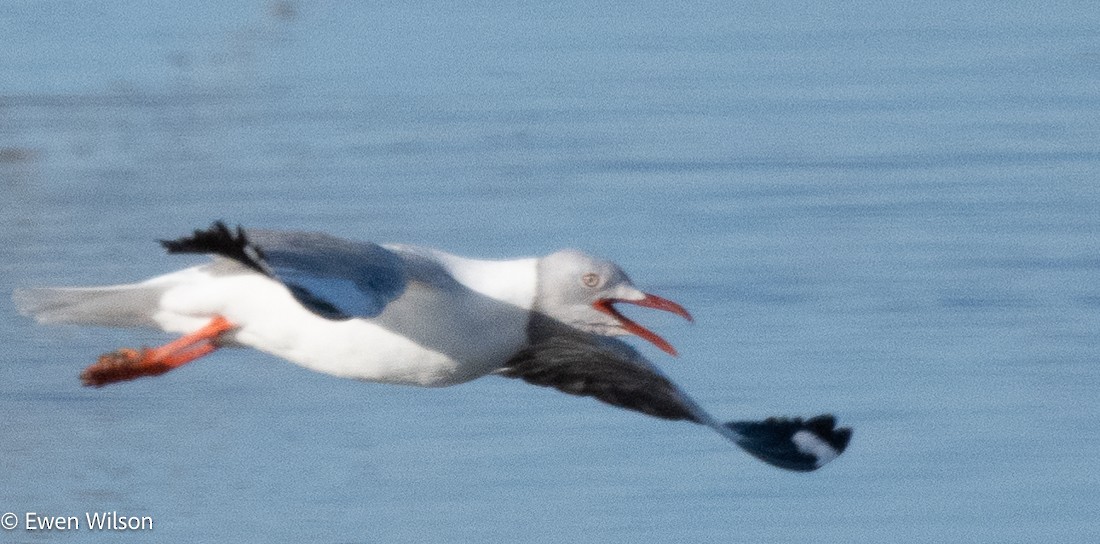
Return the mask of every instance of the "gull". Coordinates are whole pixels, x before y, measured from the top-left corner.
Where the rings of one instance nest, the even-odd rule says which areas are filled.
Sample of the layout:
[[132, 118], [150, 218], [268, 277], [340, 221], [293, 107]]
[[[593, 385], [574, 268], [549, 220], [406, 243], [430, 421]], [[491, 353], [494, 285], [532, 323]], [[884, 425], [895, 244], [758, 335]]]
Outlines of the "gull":
[[102, 355], [80, 375], [83, 384], [94, 387], [162, 374], [225, 347], [250, 347], [321, 373], [363, 381], [429, 387], [451, 386], [489, 375], [513, 378], [663, 419], [687, 421], [711, 428], [763, 462], [792, 471], [814, 471], [839, 456], [850, 442], [851, 428], [837, 428], [834, 415], [807, 418], [773, 417], [762, 420], [721, 422], [704, 410], [643, 355], [618, 337], [633, 334], [672, 356], [677, 352], [666, 340], [619, 312], [615, 304], [629, 304], [670, 312], [691, 321], [692, 317], [679, 303], [639, 290], [617, 264], [574, 250], [561, 250], [542, 257], [507, 260], [472, 259], [425, 247], [355, 241], [315, 232], [231, 228], [219, 221], [186, 237], [160, 242], [171, 254], [209, 254], [213, 261], [134, 283], [108, 286], [17, 289], [13, 297], [20, 312], [41, 322], [123, 327], [146, 327], [183, 335], [161, 347], [125, 348]]

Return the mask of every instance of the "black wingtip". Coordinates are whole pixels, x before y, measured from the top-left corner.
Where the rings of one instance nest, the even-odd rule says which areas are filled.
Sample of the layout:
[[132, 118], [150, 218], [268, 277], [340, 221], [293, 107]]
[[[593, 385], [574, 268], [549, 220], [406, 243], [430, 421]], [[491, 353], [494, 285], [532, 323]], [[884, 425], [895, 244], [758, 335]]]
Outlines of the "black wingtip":
[[272, 275], [264, 260], [263, 252], [249, 241], [243, 228], [238, 225], [235, 234], [223, 221], [217, 220], [206, 230], [196, 229], [191, 236], [181, 238], [173, 240], [160, 240], [161, 245], [171, 254], [182, 253], [199, 253], [219, 255], [236, 261], [266, 275]]
[[743, 421], [726, 423], [726, 427], [736, 433], [735, 442], [748, 452], [763, 461], [778, 467], [795, 471], [813, 471], [823, 466], [843, 453], [851, 440], [852, 428], [836, 428], [836, 420], [834, 416], [827, 414], [804, 420], [800, 418], [769, 418], [763, 421]]

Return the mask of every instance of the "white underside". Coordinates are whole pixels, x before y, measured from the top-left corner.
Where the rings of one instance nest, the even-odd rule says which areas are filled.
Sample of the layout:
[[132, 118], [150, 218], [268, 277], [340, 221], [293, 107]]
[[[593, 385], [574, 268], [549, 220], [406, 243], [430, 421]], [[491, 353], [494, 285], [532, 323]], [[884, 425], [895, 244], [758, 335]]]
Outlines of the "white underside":
[[[199, 266], [148, 280], [145, 284], [167, 285], [152, 319], [165, 331], [187, 334], [205, 325], [215, 316], [221, 315], [239, 328], [225, 337], [231, 342], [263, 351], [319, 372], [368, 381], [426, 386], [444, 386], [464, 382], [497, 370], [526, 343], [527, 310], [533, 297], [534, 263], [530, 263], [530, 298], [515, 284], [502, 284], [500, 298], [483, 293], [492, 288], [480, 284], [471, 288], [442, 289], [411, 280], [402, 295], [388, 305], [380, 316], [370, 319], [331, 320], [317, 316], [300, 305], [283, 285], [260, 274], [214, 275]], [[526, 261], [511, 261], [512, 269]]]

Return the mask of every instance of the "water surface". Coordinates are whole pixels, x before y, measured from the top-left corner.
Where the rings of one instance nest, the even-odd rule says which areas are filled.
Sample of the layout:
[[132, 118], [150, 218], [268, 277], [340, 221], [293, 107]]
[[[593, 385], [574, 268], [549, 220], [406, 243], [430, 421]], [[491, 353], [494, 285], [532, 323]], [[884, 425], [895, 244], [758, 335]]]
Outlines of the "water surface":
[[[922, 5], [703, 2], [698, 4], [554, 2], [533, 6], [281, 1], [84, 3], [7, 1], [0, 9], [0, 293], [19, 286], [129, 282], [199, 261], [163, 255], [155, 240], [179, 236], [218, 218], [250, 226], [323, 230], [354, 238], [432, 245], [463, 254], [505, 258], [573, 246], [616, 259], [643, 288], [681, 302], [698, 317], [694, 327], [651, 312], [632, 313], [680, 348], [678, 360], [641, 348], [704, 405], [728, 419], [835, 412], [857, 431], [848, 454], [819, 473], [789, 474], [761, 465], [710, 433], [493, 377], [440, 391], [362, 384], [314, 374], [256, 352], [226, 351], [165, 376], [98, 390], [81, 389], [76, 376], [98, 353], [167, 339], [156, 332], [35, 326], [0, 303], [0, 511], [78, 515], [103, 510], [153, 516], [157, 541], [498, 542], [931, 542], [1092, 542], [1100, 539], [1100, 395], [1100, 114], [1100, 14], [1091, 3], [926, 3]], [[16, 530], [0, 541], [37, 541], [47, 535]], [[99, 540], [94, 532], [64, 534], [68, 541]]]

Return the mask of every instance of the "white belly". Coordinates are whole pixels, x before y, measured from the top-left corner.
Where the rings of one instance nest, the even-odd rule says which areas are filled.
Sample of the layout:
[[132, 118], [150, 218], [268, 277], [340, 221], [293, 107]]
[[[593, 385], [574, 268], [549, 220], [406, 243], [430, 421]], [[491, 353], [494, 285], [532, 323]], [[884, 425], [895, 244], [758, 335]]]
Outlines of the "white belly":
[[191, 268], [192, 277], [166, 290], [154, 319], [166, 331], [190, 333], [208, 322], [214, 315], [221, 315], [239, 327], [230, 340], [286, 359], [313, 370], [338, 376], [377, 382], [430, 386], [452, 385], [479, 377], [500, 368], [526, 341], [527, 311], [468, 290], [442, 290], [412, 282], [399, 299], [390, 303], [379, 317], [370, 319], [329, 320], [313, 314], [301, 306], [283, 285], [257, 274], [215, 276]]

